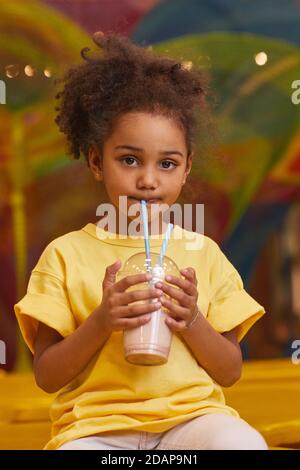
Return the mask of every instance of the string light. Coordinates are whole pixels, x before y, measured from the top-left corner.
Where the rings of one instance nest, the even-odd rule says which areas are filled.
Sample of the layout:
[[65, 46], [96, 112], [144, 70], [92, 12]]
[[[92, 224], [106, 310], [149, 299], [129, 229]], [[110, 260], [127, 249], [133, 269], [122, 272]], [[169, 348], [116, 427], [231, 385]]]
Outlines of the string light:
[[260, 66], [261, 66], [265, 65], [268, 59], [268, 57], [266, 53], [264, 52], [259, 52], [254, 56], [256, 64]]
[[52, 76], [52, 72], [50, 68], [46, 68], [45, 70], [44, 68], [44, 75], [48, 78], [50, 78]]
[[29, 65], [26, 65], [24, 69], [25, 74], [29, 77], [33, 77], [35, 73], [35, 72], [34, 68]]
[[[6, 76], [9, 78], [14, 78], [18, 76], [20, 72], [19, 67], [18, 65], [13, 64], [9, 64], [4, 67]], [[31, 66], [29, 64], [24, 67], [24, 71], [25, 75], [29, 77], [33, 77], [36, 73], [36, 69]], [[43, 71], [45, 77], [50, 78], [52, 77], [52, 71], [50, 67], [46, 67]]]
[[11, 64], [6, 66], [5, 67], [5, 72], [7, 77], [10, 78], [14, 78], [18, 76], [19, 74], [19, 69], [17, 65]]

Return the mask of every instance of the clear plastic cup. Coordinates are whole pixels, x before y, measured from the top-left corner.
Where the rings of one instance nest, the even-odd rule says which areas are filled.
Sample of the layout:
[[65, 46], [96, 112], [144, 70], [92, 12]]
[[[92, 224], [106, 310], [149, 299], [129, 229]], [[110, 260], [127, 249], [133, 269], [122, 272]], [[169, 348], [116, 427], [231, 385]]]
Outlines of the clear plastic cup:
[[[166, 310], [162, 307], [155, 311], [150, 313], [152, 319], [144, 325], [131, 329], [124, 330], [123, 339], [125, 357], [128, 362], [139, 365], [159, 365], [167, 363], [172, 340], [172, 333], [165, 321], [167, 316]], [[176, 264], [169, 257], [165, 256], [162, 267], [156, 266], [158, 259], [158, 254], [150, 252], [152, 267], [152, 279], [149, 284], [147, 282], [131, 286], [127, 291], [151, 288], [160, 280], [164, 281], [165, 275], [170, 274], [174, 276], [180, 277], [179, 269]], [[123, 268], [117, 275], [117, 281], [129, 275], [137, 274], [147, 272], [147, 268], [145, 258], [145, 252], [134, 254], [125, 262]], [[137, 301], [142, 303], [149, 302], [154, 303], [159, 299], [150, 299], [146, 301]]]

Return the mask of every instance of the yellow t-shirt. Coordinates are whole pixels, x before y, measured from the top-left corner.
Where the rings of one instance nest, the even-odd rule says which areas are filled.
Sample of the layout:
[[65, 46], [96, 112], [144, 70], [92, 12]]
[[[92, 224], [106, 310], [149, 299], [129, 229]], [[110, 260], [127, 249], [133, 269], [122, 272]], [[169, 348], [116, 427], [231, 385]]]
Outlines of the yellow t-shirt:
[[[221, 387], [214, 381], [198, 363], [179, 334], [174, 333], [168, 363], [158, 366], [141, 366], [128, 363], [124, 358], [122, 330], [112, 334], [101, 350], [84, 371], [60, 391], [53, 403], [50, 412], [52, 423], [52, 437], [44, 449], [55, 449], [70, 440], [107, 431], [120, 430], [133, 430], [149, 432], [163, 432], [178, 424], [203, 414], [215, 412], [239, 416], [235, 410], [226, 405]], [[110, 238], [105, 231], [90, 223], [80, 230], [71, 232], [52, 241], [45, 249], [31, 274], [26, 295], [15, 306], [15, 312], [26, 343], [33, 353], [38, 322], [42, 322], [57, 331], [64, 337], [71, 334], [101, 302], [102, 284], [106, 267], [119, 259], [123, 262], [136, 253], [145, 251], [143, 237]], [[195, 269], [198, 282], [198, 305], [202, 313], [216, 330], [221, 333], [238, 327], [238, 339], [241, 340], [251, 326], [265, 313], [264, 308], [245, 292], [240, 276], [214, 241], [207, 237], [187, 231], [175, 225], [167, 250], [167, 256], [174, 260], [179, 268], [191, 266]], [[151, 236], [150, 243], [152, 252], [160, 253], [161, 237]], [[197, 249], [189, 249], [192, 235], [199, 245]]]

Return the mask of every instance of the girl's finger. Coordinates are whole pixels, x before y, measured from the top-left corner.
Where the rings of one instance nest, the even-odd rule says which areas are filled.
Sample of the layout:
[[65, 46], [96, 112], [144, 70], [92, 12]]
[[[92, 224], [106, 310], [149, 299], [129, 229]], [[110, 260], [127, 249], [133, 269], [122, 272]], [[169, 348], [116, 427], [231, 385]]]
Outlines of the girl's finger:
[[187, 268], [180, 269], [181, 274], [185, 275], [183, 276], [185, 277], [196, 285], [198, 284], [198, 283], [195, 271], [193, 268], [189, 267]]
[[144, 325], [150, 321], [151, 319], [151, 314], [146, 314], [131, 319], [125, 318], [120, 319], [118, 323], [118, 329], [122, 330], [127, 329], [131, 329]]
[[158, 298], [163, 293], [162, 291], [158, 289], [154, 289], [150, 288], [151, 289], [138, 290], [130, 291], [126, 291], [122, 293], [114, 294], [116, 295], [118, 299], [119, 305], [127, 305], [134, 302], [142, 300], [148, 300]]
[[175, 276], [168, 275], [165, 277], [165, 281], [169, 284], [165, 284], [165, 285], [172, 284], [177, 286], [181, 288], [187, 295], [191, 295], [192, 296], [196, 294], [197, 290], [194, 284], [188, 280], [186, 280], [179, 278]]
[[126, 306], [119, 306], [114, 309], [115, 315], [121, 318], [122, 317], [133, 317], [153, 312], [157, 310], [162, 306], [161, 302], [150, 303], [146, 302], [147, 303], [137, 304], [130, 304]]
[[188, 295], [181, 289], [176, 288], [169, 285], [165, 283], [161, 283], [161, 290], [179, 304], [187, 308], [189, 308], [192, 304], [194, 300], [194, 297]]
[[116, 283], [114, 285], [114, 291], [117, 292], [123, 292], [130, 287], [137, 284], [149, 282], [152, 276], [148, 273], [142, 273], [138, 274], [128, 275]]
[[166, 297], [161, 297], [160, 300], [162, 307], [164, 307], [168, 310], [168, 314], [172, 317], [175, 318], [179, 318], [183, 320], [187, 319], [189, 315], [189, 309], [188, 309], [176, 304], [170, 300], [165, 298]]
[[173, 332], [179, 331], [177, 332], [182, 331], [186, 329], [186, 323], [184, 320], [176, 321], [175, 319], [168, 316], [165, 321], [167, 325]]

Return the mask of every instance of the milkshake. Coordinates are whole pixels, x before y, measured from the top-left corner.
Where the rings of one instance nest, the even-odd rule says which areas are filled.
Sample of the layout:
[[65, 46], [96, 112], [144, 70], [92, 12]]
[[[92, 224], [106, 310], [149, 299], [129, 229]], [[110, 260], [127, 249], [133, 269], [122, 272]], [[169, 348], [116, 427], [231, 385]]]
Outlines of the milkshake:
[[[172, 333], [165, 321], [167, 315], [162, 307], [155, 311], [150, 313], [151, 317], [150, 321], [144, 325], [131, 329], [124, 330], [123, 338], [124, 350], [124, 354], [127, 361], [133, 364], [142, 365], [160, 365], [167, 362], [172, 340]], [[177, 275], [178, 268], [174, 262], [168, 257], [164, 257], [164, 262], [162, 267], [155, 264], [157, 260], [157, 254], [152, 254], [152, 278], [148, 286], [148, 283], [132, 286], [131, 290], [144, 289], [148, 287], [153, 288], [158, 281], [163, 281], [166, 274], [170, 274]], [[131, 257], [131, 265], [133, 268], [130, 273], [131, 275], [135, 273], [138, 262], [132, 259], [140, 254]], [[149, 299], [147, 302], [155, 303], [158, 299]], [[145, 256], [142, 252], [142, 259], [144, 262]], [[124, 273], [120, 272], [120, 277], [124, 277]], [[138, 272], [145, 272], [145, 265], [142, 270]], [[168, 268], [166, 273], [164, 267]], [[130, 274], [126, 271], [126, 275]]]

